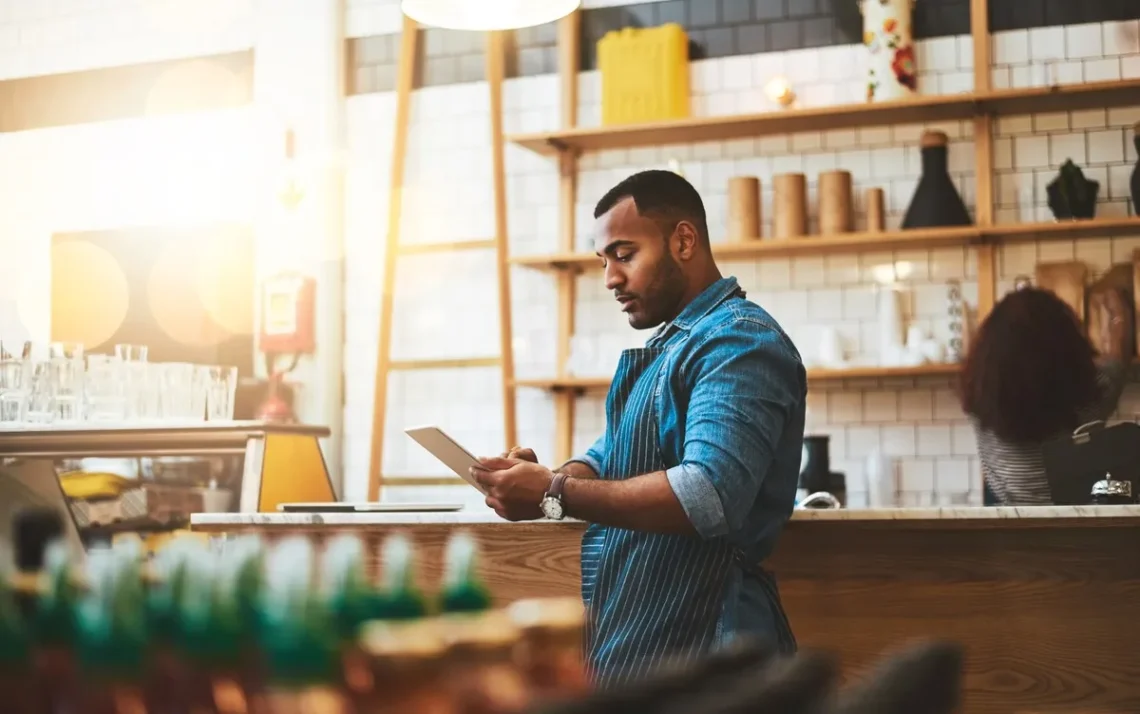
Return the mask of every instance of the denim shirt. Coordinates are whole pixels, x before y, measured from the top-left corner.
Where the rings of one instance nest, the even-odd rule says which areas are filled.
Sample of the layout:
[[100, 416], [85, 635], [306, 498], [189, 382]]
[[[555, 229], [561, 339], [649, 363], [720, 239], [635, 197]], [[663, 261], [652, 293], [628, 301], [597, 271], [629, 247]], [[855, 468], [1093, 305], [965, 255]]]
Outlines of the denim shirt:
[[[668, 348], [655, 393], [659, 447], [667, 463], [666, 478], [700, 538], [724, 539], [741, 550], [749, 562], [760, 563], [770, 555], [793, 508], [801, 459], [806, 407], [806, 373], [797, 350], [772, 316], [746, 298], [736, 279], [728, 276], [711, 285], [649, 339], [647, 346]], [[575, 457], [601, 475], [607, 446], [604, 434], [582, 456]], [[738, 590], [731, 596], [750, 600], [749, 593]], [[736, 624], [751, 618], [741, 611]]]

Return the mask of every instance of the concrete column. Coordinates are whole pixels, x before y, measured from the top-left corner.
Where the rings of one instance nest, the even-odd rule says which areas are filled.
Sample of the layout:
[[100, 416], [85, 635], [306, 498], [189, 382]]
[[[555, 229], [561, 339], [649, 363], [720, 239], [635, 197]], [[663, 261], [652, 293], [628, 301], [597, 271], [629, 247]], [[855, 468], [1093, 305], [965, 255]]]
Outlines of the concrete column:
[[[259, 0], [255, 20], [254, 101], [264, 120], [264, 151], [268, 170], [267, 192], [256, 224], [259, 274], [263, 277], [281, 270], [295, 270], [317, 278], [316, 354], [303, 359], [290, 378], [299, 385], [296, 407], [302, 421], [329, 425], [334, 435], [324, 443], [324, 454], [339, 494], [344, 492], [341, 472], [344, 274], [344, 92], [345, 0]], [[301, 201], [290, 209], [280, 199], [280, 192], [288, 179], [300, 190]], [[294, 161], [285, 162], [285, 130], [294, 134]]]

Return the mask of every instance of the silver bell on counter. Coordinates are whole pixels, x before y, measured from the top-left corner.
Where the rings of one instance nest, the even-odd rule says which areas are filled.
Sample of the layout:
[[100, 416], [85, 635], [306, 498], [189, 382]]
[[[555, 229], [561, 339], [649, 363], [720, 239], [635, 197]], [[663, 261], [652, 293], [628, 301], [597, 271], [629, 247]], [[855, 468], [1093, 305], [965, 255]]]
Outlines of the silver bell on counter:
[[1131, 481], [1114, 479], [1110, 473], [1106, 473], [1105, 479], [1097, 482], [1093, 485], [1091, 492], [1091, 505], [1131, 505], [1137, 502], [1134, 496]]

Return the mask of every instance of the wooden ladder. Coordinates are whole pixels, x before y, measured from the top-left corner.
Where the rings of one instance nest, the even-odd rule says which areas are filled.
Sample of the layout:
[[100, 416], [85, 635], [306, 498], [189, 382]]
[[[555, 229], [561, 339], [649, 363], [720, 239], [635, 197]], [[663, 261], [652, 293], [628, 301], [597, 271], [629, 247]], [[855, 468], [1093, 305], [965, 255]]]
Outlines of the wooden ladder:
[[[485, 240], [409, 245], [401, 246], [399, 239], [410, 110], [420, 29], [416, 22], [405, 16], [401, 34], [397, 89], [397, 104], [388, 207], [388, 220], [383, 272], [377, 359], [375, 377], [368, 496], [369, 500], [378, 500], [382, 483], [381, 473], [386, 422], [387, 389], [390, 372], [398, 370], [501, 366], [505, 446], [513, 446], [517, 439], [514, 362], [512, 347], [512, 333], [503, 129], [502, 124], [502, 93], [505, 58], [505, 45], [503, 32], [487, 32], [486, 77], [490, 90], [491, 138], [495, 223], [495, 237]], [[397, 260], [404, 255], [489, 248], [495, 249], [500, 323], [500, 357], [489, 357], [395, 361], [390, 358]]]

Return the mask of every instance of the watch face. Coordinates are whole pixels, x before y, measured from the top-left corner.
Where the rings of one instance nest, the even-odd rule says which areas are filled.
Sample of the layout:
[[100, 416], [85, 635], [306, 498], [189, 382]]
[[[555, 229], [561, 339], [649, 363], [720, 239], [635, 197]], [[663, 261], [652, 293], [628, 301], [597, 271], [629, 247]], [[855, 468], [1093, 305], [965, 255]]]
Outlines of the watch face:
[[563, 508], [560, 500], [550, 497], [545, 497], [540, 505], [544, 514], [548, 519], [559, 520], [563, 518]]

